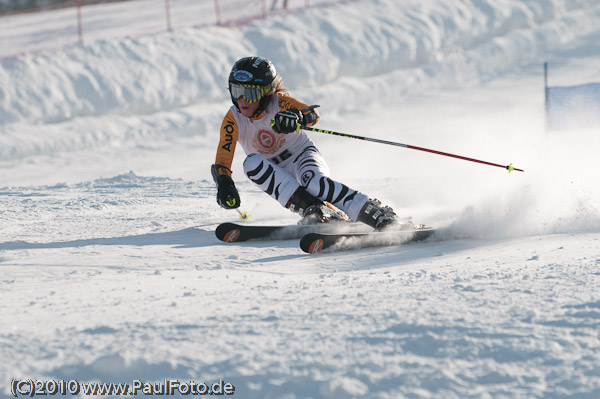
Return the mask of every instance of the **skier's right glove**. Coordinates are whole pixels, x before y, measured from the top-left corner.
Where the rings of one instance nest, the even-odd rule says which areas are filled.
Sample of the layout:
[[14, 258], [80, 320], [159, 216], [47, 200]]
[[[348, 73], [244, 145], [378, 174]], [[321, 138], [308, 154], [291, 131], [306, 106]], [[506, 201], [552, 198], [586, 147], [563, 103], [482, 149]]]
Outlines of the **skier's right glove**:
[[303, 122], [304, 117], [302, 112], [297, 109], [293, 108], [285, 111], [280, 111], [272, 118], [271, 123], [272, 128], [275, 132], [280, 133], [286, 134], [291, 133], [298, 131], [301, 127]]
[[226, 168], [221, 165], [212, 165], [211, 170], [212, 175], [217, 187], [217, 203], [222, 207], [226, 209], [234, 209], [240, 207], [240, 199], [239, 194], [231, 177], [225, 174], [218, 174], [218, 168]]

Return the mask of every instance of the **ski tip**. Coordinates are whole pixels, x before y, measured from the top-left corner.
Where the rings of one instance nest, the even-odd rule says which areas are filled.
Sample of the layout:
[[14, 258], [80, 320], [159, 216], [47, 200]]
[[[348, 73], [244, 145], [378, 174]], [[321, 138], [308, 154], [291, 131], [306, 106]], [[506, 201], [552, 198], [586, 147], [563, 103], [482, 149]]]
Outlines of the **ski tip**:
[[239, 239], [240, 235], [240, 230], [238, 229], [233, 229], [231, 230], [230, 230], [224, 235], [223, 240], [224, 242], [231, 243], [235, 242]]
[[240, 239], [241, 233], [240, 226], [233, 223], [223, 223], [216, 228], [215, 233], [216, 237], [220, 240], [225, 242], [232, 243], [237, 241]]
[[320, 234], [316, 233], [308, 233], [303, 236], [300, 241], [300, 247], [303, 252], [310, 254], [315, 254], [319, 253], [324, 250], [328, 246], [324, 236]]
[[313, 240], [308, 247], [308, 251], [306, 251], [310, 254], [314, 254], [318, 253], [322, 251], [324, 247], [324, 243], [323, 239], [318, 238], [318, 239]]

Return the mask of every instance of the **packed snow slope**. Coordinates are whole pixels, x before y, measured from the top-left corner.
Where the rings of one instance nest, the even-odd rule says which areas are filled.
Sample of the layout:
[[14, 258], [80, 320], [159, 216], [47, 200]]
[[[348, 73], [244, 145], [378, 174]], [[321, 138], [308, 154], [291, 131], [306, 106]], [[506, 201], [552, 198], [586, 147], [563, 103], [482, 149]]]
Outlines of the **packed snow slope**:
[[[2, 60], [0, 75], [0, 396], [9, 396], [12, 379], [44, 379], [113, 382], [176, 380], [213, 383], [221, 379], [236, 386], [234, 398], [600, 398], [600, 180], [597, 157], [600, 140], [599, 128], [546, 132], [544, 127], [542, 62], [550, 62], [550, 85], [568, 85], [600, 81], [600, 5], [597, 0], [524, 0], [402, 1], [373, 0], [306, 9], [233, 28], [216, 27], [180, 30], [159, 35], [105, 40]], [[236, 220], [237, 214], [218, 208], [210, 172], [218, 140], [218, 128], [230, 102], [226, 88], [228, 71], [237, 58], [255, 54], [271, 58], [294, 96], [322, 107], [320, 127], [424, 147], [525, 169], [520, 173], [391, 146], [311, 133], [337, 179], [390, 205], [401, 215], [446, 230], [434, 240], [405, 246], [303, 255], [295, 240], [224, 245], [212, 233], [219, 222]], [[294, 223], [298, 220], [243, 178], [241, 147], [232, 168], [243, 206], [255, 224]], [[22, 26], [25, 43], [34, 34]]]

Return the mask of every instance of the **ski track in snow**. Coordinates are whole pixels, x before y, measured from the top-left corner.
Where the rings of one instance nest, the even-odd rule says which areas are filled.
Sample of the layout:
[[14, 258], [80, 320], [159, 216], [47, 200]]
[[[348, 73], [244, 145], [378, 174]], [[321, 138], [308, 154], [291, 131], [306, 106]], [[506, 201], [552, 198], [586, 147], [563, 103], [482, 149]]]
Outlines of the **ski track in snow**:
[[[436, 0], [405, 3], [381, 0], [308, 9], [235, 28], [187, 29], [157, 36], [103, 40], [58, 51], [6, 59], [0, 66], [0, 395], [8, 395], [12, 378], [46, 378], [111, 382], [152, 381], [165, 379], [232, 382], [239, 398], [554, 398], [595, 399], [600, 397], [600, 220], [597, 161], [598, 129], [545, 133], [543, 127], [542, 61], [551, 61], [550, 84], [573, 84], [600, 80], [600, 7], [596, 1], [464, 1], [449, 5]], [[523, 175], [407, 150], [314, 134], [313, 138], [330, 163], [333, 176], [392, 205], [402, 215], [446, 230], [438, 239], [409, 245], [307, 255], [299, 250], [297, 240], [222, 244], [213, 235], [218, 222], [235, 220], [235, 214], [217, 207], [209, 166], [214, 158], [218, 127], [229, 104], [224, 86], [234, 59], [256, 52], [273, 60], [295, 96], [321, 105], [323, 128], [376, 137], [523, 167]], [[254, 224], [294, 223], [297, 219], [243, 179], [241, 148], [234, 164], [234, 178]]]

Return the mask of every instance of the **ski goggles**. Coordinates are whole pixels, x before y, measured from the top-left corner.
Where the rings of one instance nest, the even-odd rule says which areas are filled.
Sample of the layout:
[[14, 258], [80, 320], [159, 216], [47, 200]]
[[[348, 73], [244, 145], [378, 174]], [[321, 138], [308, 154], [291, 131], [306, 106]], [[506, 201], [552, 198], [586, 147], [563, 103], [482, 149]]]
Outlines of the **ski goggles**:
[[232, 98], [237, 101], [243, 97], [248, 103], [252, 103], [259, 100], [272, 89], [268, 86], [249, 85], [234, 83], [229, 83], [229, 90]]

